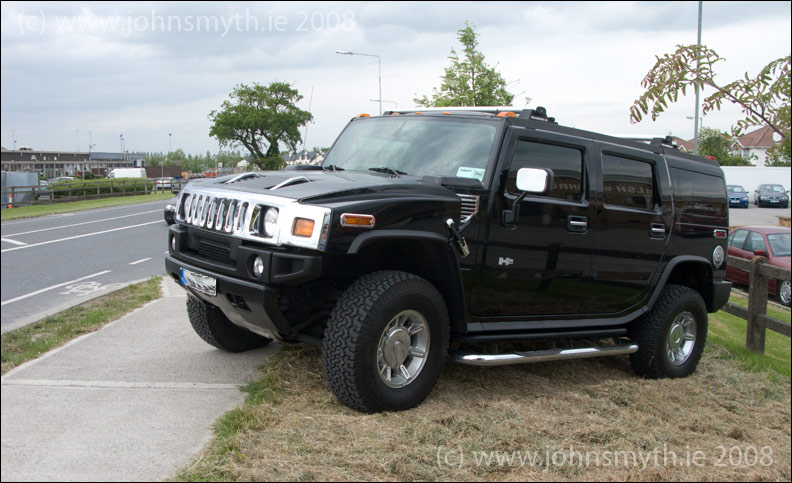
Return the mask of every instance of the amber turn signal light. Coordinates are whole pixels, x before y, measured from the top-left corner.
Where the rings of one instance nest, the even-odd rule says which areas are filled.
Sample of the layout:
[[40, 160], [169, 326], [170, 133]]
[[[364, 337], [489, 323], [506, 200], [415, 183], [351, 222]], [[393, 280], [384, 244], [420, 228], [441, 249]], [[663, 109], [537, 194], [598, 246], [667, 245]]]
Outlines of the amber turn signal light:
[[375, 217], [371, 215], [357, 214], [345, 214], [347, 213], [341, 215], [340, 221], [342, 226], [348, 227], [367, 228], [373, 228], [375, 225]]
[[310, 238], [313, 233], [315, 223], [314, 220], [300, 218], [296, 218], [293, 227], [292, 233], [294, 236], [305, 237]]

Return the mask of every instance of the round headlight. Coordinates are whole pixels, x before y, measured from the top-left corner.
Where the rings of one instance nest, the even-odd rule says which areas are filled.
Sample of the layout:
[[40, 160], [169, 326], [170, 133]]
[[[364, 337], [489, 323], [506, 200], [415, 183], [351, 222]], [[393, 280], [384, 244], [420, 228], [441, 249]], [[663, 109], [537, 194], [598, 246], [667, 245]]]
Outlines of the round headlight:
[[714, 268], [716, 269], [720, 268], [724, 261], [725, 257], [724, 250], [722, 246], [718, 245], [713, 251], [712, 260]]
[[276, 232], [277, 223], [278, 219], [278, 210], [275, 208], [269, 208], [265, 214], [264, 221], [264, 232], [265, 236], [269, 237], [273, 237]]
[[256, 256], [253, 262], [253, 272], [256, 277], [260, 277], [262, 274], [264, 270], [264, 263], [263, 259], [259, 256]]

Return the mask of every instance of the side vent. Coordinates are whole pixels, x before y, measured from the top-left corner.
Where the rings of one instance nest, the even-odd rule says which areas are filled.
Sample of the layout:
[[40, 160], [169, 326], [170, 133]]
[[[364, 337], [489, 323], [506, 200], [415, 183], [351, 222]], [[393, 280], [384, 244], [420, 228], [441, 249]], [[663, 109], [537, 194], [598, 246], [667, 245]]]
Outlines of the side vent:
[[479, 197], [474, 195], [458, 194], [458, 196], [461, 200], [461, 213], [460, 224], [466, 223], [468, 221], [478, 212], [479, 206]]

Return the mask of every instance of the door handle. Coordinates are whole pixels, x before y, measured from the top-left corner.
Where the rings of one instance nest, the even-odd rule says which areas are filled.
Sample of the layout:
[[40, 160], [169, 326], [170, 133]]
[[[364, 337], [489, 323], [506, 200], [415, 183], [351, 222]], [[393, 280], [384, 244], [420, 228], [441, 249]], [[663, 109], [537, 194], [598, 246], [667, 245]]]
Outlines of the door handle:
[[567, 231], [574, 233], [587, 233], [588, 226], [586, 217], [576, 216], [569, 216], [568, 218]]
[[653, 238], [665, 238], [666, 228], [664, 224], [658, 224], [656, 223], [651, 225], [650, 230], [650, 236]]

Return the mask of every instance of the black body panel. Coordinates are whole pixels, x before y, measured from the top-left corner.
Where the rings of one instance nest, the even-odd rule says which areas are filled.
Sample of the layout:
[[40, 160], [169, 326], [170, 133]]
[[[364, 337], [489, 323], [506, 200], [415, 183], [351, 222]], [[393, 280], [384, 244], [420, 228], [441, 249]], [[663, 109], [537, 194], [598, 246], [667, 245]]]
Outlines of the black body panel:
[[[240, 238], [178, 223], [169, 229], [175, 248], [165, 262], [169, 273], [177, 279], [180, 267], [217, 278], [218, 296], [194, 295], [222, 309], [232, 322], [258, 327], [280, 339], [297, 339], [307, 334], [321, 338], [322, 316], [344, 289], [362, 274], [376, 270], [405, 270], [427, 279], [442, 292], [452, 323], [452, 336], [458, 339], [521, 338], [543, 333], [614, 334], [651, 308], [665, 283], [687, 283], [700, 292], [711, 312], [720, 308], [728, 298], [730, 284], [725, 281], [725, 266], [712, 267], [713, 252], [718, 245], [725, 249], [726, 239], [716, 235], [728, 229], [728, 211], [724, 175], [716, 162], [685, 154], [658, 142], [646, 144], [560, 126], [541, 120], [462, 114], [447, 115], [471, 123], [478, 119], [497, 127], [485, 174], [472, 168], [477, 177], [412, 176], [387, 168], [383, 171], [360, 171], [313, 167], [193, 182], [195, 191], [203, 188], [280, 198], [296, 207], [309, 206], [327, 209], [326, 244], [314, 249]], [[545, 193], [526, 194], [514, 188], [517, 167], [546, 168], [554, 181]], [[360, 214], [373, 217], [374, 227], [342, 226], [343, 214]], [[258, 278], [253, 275], [252, 261], [260, 256], [265, 270]], [[467, 257], [453, 235], [456, 229], [470, 249]], [[380, 122], [374, 119], [355, 119], [351, 123]]]

